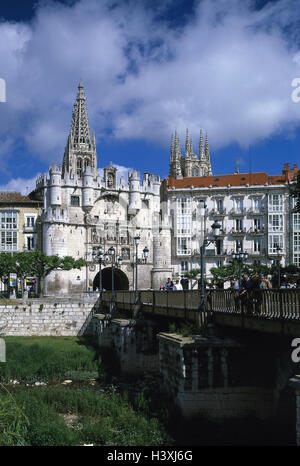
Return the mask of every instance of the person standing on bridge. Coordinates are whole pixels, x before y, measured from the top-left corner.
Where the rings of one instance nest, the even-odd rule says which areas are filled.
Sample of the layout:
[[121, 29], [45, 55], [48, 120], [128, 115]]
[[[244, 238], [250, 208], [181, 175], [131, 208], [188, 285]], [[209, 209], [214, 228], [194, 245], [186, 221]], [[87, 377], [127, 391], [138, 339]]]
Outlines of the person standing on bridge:
[[172, 282], [170, 278], [168, 278], [166, 283], [165, 286], [165, 290], [168, 291], [172, 291], [174, 286], [173, 280]]
[[176, 280], [176, 282], [173, 288], [174, 291], [182, 291], [183, 289], [183, 288], [180, 282], [178, 281], [180, 280]]

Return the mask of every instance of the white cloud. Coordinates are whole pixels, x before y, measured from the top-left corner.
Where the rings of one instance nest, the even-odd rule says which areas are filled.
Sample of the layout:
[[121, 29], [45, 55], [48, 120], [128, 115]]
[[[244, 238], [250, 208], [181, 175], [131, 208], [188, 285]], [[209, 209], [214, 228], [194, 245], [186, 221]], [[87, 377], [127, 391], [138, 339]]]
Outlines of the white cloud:
[[180, 29], [168, 28], [166, 23], [155, 21], [155, 11], [147, 10], [135, 2], [113, 3], [109, 1], [83, 0], [71, 6], [47, 3], [40, 7], [34, 20], [30, 24], [0, 23], [0, 47], [1, 65], [0, 74], [7, 82], [7, 103], [0, 107], [0, 135], [15, 139], [23, 136], [30, 151], [39, 158], [50, 161], [61, 161], [70, 123], [72, 107], [78, 82], [81, 77], [86, 87], [90, 124], [101, 138], [109, 128], [116, 139], [144, 139], [168, 145], [171, 133], [176, 127], [183, 136], [186, 126], [191, 129], [196, 147], [200, 127], [207, 129], [212, 147], [222, 147], [233, 141], [246, 145], [300, 123], [300, 108], [291, 99], [291, 81], [300, 75], [299, 42], [288, 42], [282, 31], [288, 26], [296, 34], [300, 14], [296, 0], [282, 0], [268, 4], [258, 11], [253, 8], [253, 2], [239, 2], [235, 0], [201, 1], [196, 8], [195, 17]]
[[35, 176], [29, 179], [19, 177], [17, 178], [12, 179], [7, 183], [4, 185], [0, 185], [0, 191], [11, 191], [18, 192], [24, 195], [28, 194], [35, 189], [36, 181], [36, 179], [41, 175], [38, 172]]

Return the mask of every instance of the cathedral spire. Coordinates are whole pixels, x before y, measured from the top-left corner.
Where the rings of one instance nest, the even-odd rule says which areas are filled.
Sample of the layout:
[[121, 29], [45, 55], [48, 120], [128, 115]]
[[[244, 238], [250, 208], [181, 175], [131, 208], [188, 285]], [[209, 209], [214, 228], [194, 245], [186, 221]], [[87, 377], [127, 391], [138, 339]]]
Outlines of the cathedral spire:
[[92, 167], [95, 178], [97, 175], [97, 165], [96, 142], [94, 132], [91, 140], [88, 118], [85, 93], [82, 81], [80, 80], [76, 99], [73, 107], [71, 127], [65, 151], [63, 162], [63, 177], [67, 171], [71, 177], [76, 175], [81, 179], [87, 166]]
[[202, 129], [200, 129], [200, 133], [199, 150], [199, 155], [200, 161], [203, 161], [205, 157], [205, 153], [204, 146], [203, 136]]
[[212, 172], [210, 158], [210, 151], [208, 141], [208, 135], [206, 131], [205, 149], [206, 168], [206, 172], [207, 176], [213, 175], [212, 174]]
[[72, 117], [71, 130], [71, 136], [73, 140], [72, 142], [76, 144], [91, 144], [90, 132], [89, 127], [87, 112], [86, 103], [86, 99], [83, 84], [81, 79], [78, 86], [78, 92], [77, 97], [75, 101], [74, 106]]
[[188, 155], [189, 153], [190, 148], [189, 141], [189, 137], [188, 128], [186, 128], [186, 135], [185, 150], [185, 155]]
[[173, 159], [174, 153], [174, 137], [172, 133], [171, 140], [170, 155], [170, 159]]
[[189, 150], [191, 155], [193, 154], [193, 148], [192, 135], [190, 138]]

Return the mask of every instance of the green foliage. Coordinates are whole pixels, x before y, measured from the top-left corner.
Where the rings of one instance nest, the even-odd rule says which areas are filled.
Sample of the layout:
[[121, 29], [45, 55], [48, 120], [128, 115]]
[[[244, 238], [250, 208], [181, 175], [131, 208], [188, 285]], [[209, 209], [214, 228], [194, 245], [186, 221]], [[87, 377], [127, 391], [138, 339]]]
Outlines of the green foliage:
[[[23, 406], [26, 417], [29, 421], [27, 432], [24, 432], [24, 441], [27, 445], [40, 446], [82, 445], [87, 442], [96, 445], [111, 445], [122, 446], [167, 445], [169, 438], [164, 429], [157, 419], [148, 419], [139, 412], [135, 412], [126, 395], [121, 395], [114, 393], [101, 395], [88, 388], [76, 389], [68, 387], [16, 387], [13, 393], [18, 404]], [[77, 426], [71, 428], [67, 426], [63, 416], [74, 414]]]
[[88, 372], [95, 374], [95, 372], [101, 373], [101, 360], [96, 350], [89, 346], [84, 345], [86, 339], [67, 337], [62, 338], [52, 337], [4, 337], [6, 343], [7, 359], [6, 363], [0, 363], [0, 382], [7, 382], [12, 379], [21, 382], [32, 383], [36, 381], [53, 381], [64, 380], [71, 371], [77, 371], [77, 378], [80, 378], [79, 372], [85, 374]]
[[72, 257], [68, 256], [62, 258], [56, 255], [52, 256], [48, 256], [44, 253], [40, 251], [31, 251], [29, 252], [18, 252], [13, 254], [7, 253], [0, 253], [0, 278], [3, 283], [8, 284], [9, 276], [10, 273], [16, 273], [22, 282], [28, 276], [36, 276], [38, 279], [38, 285], [39, 289], [37, 293], [41, 294], [43, 279], [53, 271], [58, 269], [63, 270], [70, 270], [74, 268], [79, 269], [87, 263], [81, 258], [76, 260]]
[[27, 418], [24, 413], [23, 409], [19, 407], [14, 399], [8, 391], [2, 387], [2, 390], [4, 390], [5, 396], [4, 397], [2, 392], [0, 395], [0, 446], [22, 446], [26, 444], [25, 438], [29, 422]]

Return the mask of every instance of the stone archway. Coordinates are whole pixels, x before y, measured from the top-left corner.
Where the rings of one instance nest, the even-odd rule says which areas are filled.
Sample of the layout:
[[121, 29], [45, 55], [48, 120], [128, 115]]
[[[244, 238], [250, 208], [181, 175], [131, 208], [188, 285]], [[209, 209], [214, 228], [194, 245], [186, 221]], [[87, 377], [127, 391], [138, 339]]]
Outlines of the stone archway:
[[[115, 290], [129, 290], [129, 281], [127, 275], [121, 270], [115, 267], [114, 274], [114, 286]], [[108, 290], [112, 289], [112, 267], [107, 267], [102, 270], [102, 285], [103, 289]], [[95, 291], [99, 286], [99, 271], [95, 277], [93, 283], [93, 290]]]

